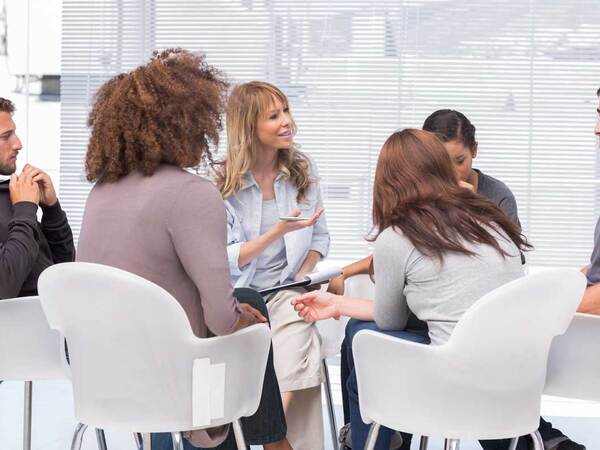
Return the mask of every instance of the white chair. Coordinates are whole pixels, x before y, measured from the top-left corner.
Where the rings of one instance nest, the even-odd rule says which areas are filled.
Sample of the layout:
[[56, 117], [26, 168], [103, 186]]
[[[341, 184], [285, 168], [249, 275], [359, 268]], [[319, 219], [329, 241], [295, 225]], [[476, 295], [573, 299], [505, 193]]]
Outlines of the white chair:
[[24, 297], [0, 301], [0, 379], [6, 381], [25, 381], [24, 402], [23, 449], [27, 450], [31, 449], [32, 391], [32, 381], [68, 379], [68, 374], [64, 360], [64, 354], [61, 337], [57, 331], [51, 330], [42, 311], [38, 297]]
[[[337, 438], [338, 428], [333, 400], [329, 370], [327, 363], [327, 359], [335, 356], [340, 352], [340, 348], [345, 336], [345, 328], [349, 318], [342, 315], [339, 320], [330, 319], [316, 322], [317, 328], [321, 337], [321, 348], [322, 366], [325, 378], [324, 385], [329, 421], [332, 444], [332, 449], [337, 450], [339, 447]], [[374, 294], [374, 286], [368, 275], [358, 275], [345, 280], [344, 291], [345, 295], [352, 297], [367, 298], [373, 298]]]
[[567, 331], [561, 336], [557, 336], [552, 344], [548, 360], [546, 383], [544, 393], [550, 395], [592, 401], [600, 401], [600, 354], [597, 350], [600, 346], [600, 316], [578, 313], [574, 317]]
[[[361, 415], [365, 423], [372, 423], [366, 448], [372, 450], [380, 425], [415, 434], [445, 438], [445, 449], [457, 449], [460, 439], [498, 439], [531, 434], [538, 427], [541, 396], [544, 386], [548, 354], [553, 337], [566, 331], [581, 298], [587, 280], [577, 269], [546, 270], [515, 280], [490, 292], [469, 308], [457, 325], [447, 344], [437, 346], [423, 345], [364, 330], [358, 333], [353, 342]], [[516, 439], [512, 439], [512, 447], [516, 446]]]
[[[259, 404], [270, 343], [270, 330], [262, 324], [249, 327], [228, 336], [200, 339], [193, 334], [184, 310], [168, 292], [143, 278], [115, 268], [89, 263], [65, 263], [52, 266], [41, 274], [38, 285], [42, 306], [51, 327], [60, 331], [68, 341], [76, 416], [81, 423], [109, 430], [143, 433], [146, 440], [151, 432], [172, 432], [175, 450], [183, 450], [182, 431], [202, 429], [232, 423], [238, 447], [246, 450], [239, 419], [254, 413]], [[81, 425], [76, 431], [71, 449], [80, 448]], [[144, 442], [146, 450], [152, 444]]]

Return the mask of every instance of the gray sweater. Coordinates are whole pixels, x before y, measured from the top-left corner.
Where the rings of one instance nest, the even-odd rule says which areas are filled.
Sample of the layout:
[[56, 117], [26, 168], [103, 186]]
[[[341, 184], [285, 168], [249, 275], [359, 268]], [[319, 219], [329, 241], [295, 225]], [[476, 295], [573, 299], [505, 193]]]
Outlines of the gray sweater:
[[173, 166], [161, 165], [153, 176], [144, 176], [139, 173], [132, 173], [113, 183], [100, 183], [95, 185], [87, 200], [78, 246], [77, 260], [108, 265], [132, 272], [157, 284], [173, 295], [185, 311], [195, 335], [206, 338], [209, 330], [217, 336], [233, 332], [240, 314], [229, 278], [229, 268], [226, 251], [226, 221], [224, 204], [218, 191], [209, 181]]
[[374, 249], [375, 295], [374, 316], [377, 326], [384, 330], [400, 330], [405, 329], [410, 309], [419, 319], [427, 322], [431, 344], [442, 344], [448, 340], [458, 320], [471, 305], [488, 292], [523, 275], [519, 250], [508, 238], [493, 231], [503, 249], [512, 256], [504, 257], [492, 247], [485, 245], [466, 244], [468, 248], [476, 252], [478, 256], [469, 256], [457, 253], [446, 253], [443, 264], [433, 258], [425, 256], [417, 250], [408, 238], [399, 230], [387, 228], [377, 238]]

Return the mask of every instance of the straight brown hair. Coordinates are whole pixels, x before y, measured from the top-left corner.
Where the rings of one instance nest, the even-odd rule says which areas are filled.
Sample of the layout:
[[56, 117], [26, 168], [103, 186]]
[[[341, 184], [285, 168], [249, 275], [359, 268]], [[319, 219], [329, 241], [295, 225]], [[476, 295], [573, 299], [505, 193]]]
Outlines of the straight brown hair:
[[459, 186], [457, 176], [450, 158], [442, 143], [433, 133], [414, 129], [405, 129], [391, 135], [384, 144], [380, 153], [375, 174], [373, 200], [373, 224], [379, 232], [389, 227], [399, 229], [422, 254], [442, 260], [446, 252], [456, 252], [472, 256], [476, 255], [465, 246], [465, 242], [485, 244], [493, 247], [504, 256], [508, 256], [498, 243], [490, 228], [502, 232], [522, 251], [532, 248], [519, 230], [495, 204], [468, 189]]

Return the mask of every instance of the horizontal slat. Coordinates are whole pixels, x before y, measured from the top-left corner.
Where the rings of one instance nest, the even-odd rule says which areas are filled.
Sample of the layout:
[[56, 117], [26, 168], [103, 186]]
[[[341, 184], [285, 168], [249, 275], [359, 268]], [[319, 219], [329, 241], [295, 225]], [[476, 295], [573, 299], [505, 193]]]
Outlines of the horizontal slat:
[[[335, 258], [357, 258], [371, 249], [363, 239], [369, 228], [373, 176], [379, 150], [388, 135], [402, 127], [419, 127], [433, 110], [447, 107], [463, 111], [476, 125], [480, 151], [475, 166], [501, 179], [515, 192], [525, 232], [537, 248], [527, 257], [531, 264], [567, 266], [584, 264], [590, 253], [595, 222], [600, 206], [598, 144], [593, 134], [600, 68], [600, 11], [595, 0], [533, 0], [527, 3], [515, 0], [347, 0], [343, 2], [278, 0], [220, 0], [191, 2], [182, 0], [63, 1], [61, 149], [61, 198], [77, 233], [89, 185], [85, 180], [82, 164], [89, 134], [85, 124], [91, 100], [100, 85], [120, 71], [129, 70], [147, 61], [152, 49], [180, 46], [205, 53], [209, 62], [226, 72], [232, 82], [262, 79], [273, 82], [287, 93], [299, 130], [297, 140], [319, 165]], [[225, 155], [225, 139], [223, 135], [217, 155]]]

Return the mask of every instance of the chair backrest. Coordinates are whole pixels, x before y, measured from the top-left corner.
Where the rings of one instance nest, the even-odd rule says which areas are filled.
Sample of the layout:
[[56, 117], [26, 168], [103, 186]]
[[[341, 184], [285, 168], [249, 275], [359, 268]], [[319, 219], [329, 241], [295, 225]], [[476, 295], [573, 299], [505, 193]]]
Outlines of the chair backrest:
[[575, 269], [545, 271], [523, 277], [500, 287], [481, 298], [464, 314], [447, 343], [439, 346], [428, 346], [405, 341], [372, 331], [360, 331], [354, 339], [353, 349], [357, 373], [361, 414], [365, 422], [375, 421], [392, 428], [414, 433], [453, 438], [494, 439], [529, 433], [537, 426], [549, 348], [553, 338], [567, 329], [585, 288], [586, 278]]
[[[343, 316], [337, 320], [333, 319], [319, 321], [315, 322], [321, 338], [321, 354], [322, 358], [328, 358], [338, 354], [345, 335], [345, 330], [349, 317]], [[356, 298], [361, 298], [374, 299], [374, 285], [368, 275], [356, 275], [345, 280], [344, 287], [344, 295]]]
[[63, 341], [59, 333], [50, 328], [42, 310], [38, 297], [25, 297], [21, 298], [0, 300], [0, 380], [25, 381], [64, 379], [68, 377], [64, 356]]
[[475, 363], [480, 367], [475, 377], [486, 384], [495, 383], [499, 386], [506, 385], [537, 386], [541, 392], [544, 382], [548, 355], [552, 339], [566, 331], [581, 300], [586, 284], [585, 276], [575, 269], [552, 269], [542, 271], [522, 277], [497, 288], [484, 296], [468, 309], [456, 326], [447, 344], [447, 351], [452, 352], [457, 363], [467, 366]]
[[595, 401], [600, 401], [600, 317], [586, 314], [576, 314], [567, 331], [562, 335], [555, 338], [552, 344], [548, 360], [546, 382], [544, 393], [550, 395]]
[[[188, 320], [180, 304], [164, 289], [138, 276], [112, 267], [87, 263], [65, 263], [52, 266], [41, 274], [38, 285], [42, 306], [51, 326], [61, 331], [68, 343], [74, 392], [76, 417], [82, 422], [94, 427], [127, 431], [171, 431], [202, 428], [193, 417], [193, 384], [203, 377], [209, 382], [223, 385], [210, 388], [211, 426], [229, 422], [236, 418], [252, 414], [258, 406], [270, 341], [270, 332], [266, 326], [249, 327], [233, 335], [200, 340], [193, 334]], [[211, 380], [211, 374], [193, 373], [194, 359], [209, 359], [211, 367], [225, 370]], [[216, 392], [225, 390], [221, 399]]]

